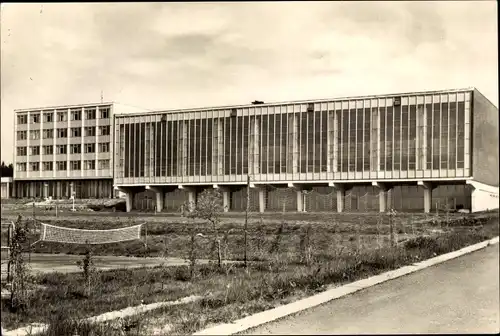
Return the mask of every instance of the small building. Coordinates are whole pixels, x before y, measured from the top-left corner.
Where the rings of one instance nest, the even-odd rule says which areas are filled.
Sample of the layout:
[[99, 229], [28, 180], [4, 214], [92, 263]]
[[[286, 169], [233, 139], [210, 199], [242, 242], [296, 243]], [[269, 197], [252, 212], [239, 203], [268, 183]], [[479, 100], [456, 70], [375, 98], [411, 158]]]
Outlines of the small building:
[[13, 178], [11, 177], [1, 177], [1, 199], [7, 199], [11, 197], [12, 193]]

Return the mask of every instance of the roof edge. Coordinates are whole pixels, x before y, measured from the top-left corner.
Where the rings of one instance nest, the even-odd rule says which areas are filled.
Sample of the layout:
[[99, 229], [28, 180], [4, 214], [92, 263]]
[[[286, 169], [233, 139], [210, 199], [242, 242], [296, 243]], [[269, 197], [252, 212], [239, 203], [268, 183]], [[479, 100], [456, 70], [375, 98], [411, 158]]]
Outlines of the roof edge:
[[408, 92], [358, 96], [348, 96], [332, 98], [314, 99], [291, 101], [286, 101], [272, 102], [255, 105], [253, 104], [231, 105], [201, 107], [197, 107], [178, 109], [159, 110], [128, 113], [115, 113], [116, 117], [135, 115], [147, 115], [161, 113], [176, 113], [193, 112], [203, 110], [216, 110], [236, 108], [259, 107], [263, 107], [279, 105], [292, 104], [318, 103], [335, 101], [348, 100], [374, 99], [377, 98], [388, 98], [406, 95], [436, 94], [456, 92], [475, 91], [475, 87], [470, 87], [466, 88], [441, 90], [426, 91]]

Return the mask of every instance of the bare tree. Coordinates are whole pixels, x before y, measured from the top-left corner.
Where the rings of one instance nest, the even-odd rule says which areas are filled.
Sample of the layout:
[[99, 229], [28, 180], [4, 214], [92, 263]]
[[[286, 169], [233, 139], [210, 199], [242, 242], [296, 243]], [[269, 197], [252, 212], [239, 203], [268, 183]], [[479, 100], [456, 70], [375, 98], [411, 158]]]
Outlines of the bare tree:
[[223, 212], [223, 208], [222, 195], [218, 189], [205, 189], [198, 197], [196, 202], [186, 202], [183, 207], [183, 212], [184, 216], [194, 219], [203, 219], [211, 225], [213, 232], [213, 242], [217, 249], [217, 258], [219, 267], [222, 266], [221, 243], [218, 234], [218, 226], [221, 220], [221, 216]]

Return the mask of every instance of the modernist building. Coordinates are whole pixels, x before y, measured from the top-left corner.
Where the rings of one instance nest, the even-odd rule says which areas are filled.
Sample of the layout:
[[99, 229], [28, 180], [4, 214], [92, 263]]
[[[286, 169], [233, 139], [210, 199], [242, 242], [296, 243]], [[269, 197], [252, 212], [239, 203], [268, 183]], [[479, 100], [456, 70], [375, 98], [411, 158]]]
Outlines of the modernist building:
[[392, 193], [414, 193], [415, 200], [426, 213], [434, 207], [432, 196], [439, 188], [451, 194], [462, 193], [470, 204], [475, 199], [473, 192], [486, 192], [489, 196], [480, 196], [482, 203], [464, 205], [477, 211], [486, 198], [498, 208], [498, 109], [475, 88], [465, 89], [318, 100], [179, 110], [115, 115], [114, 158], [114, 186], [126, 194], [128, 210], [133, 208], [138, 195], [151, 194], [159, 211], [167, 204], [179, 205], [184, 199], [194, 200], [198, 192], [204, 188], [219, 188], [223, 191], [225, 207], [236, 209], [241, 207], [248, 174], [251, 178], [252, 197], [257, 199], [258, 210], [262, 212], [273, 204], [273, 194], [285, 187], [297, 195], [289, 200], [298, 212], [304, 210], [304, 190], [334, 191], [337, 200], [330, 210], [343, 211], [345, 207], [343, 194], [353, 189], [379, 193], [378, 208], [382, 211], [388, 210], [387, 195]]
[[73, 195], [78, 198], [100, 198], [113, 196], [113, 164], [112, 147], [113, 121], [114, 103], [100, 103], [98, 104], [78, 105], [16, 110], [15, 127], [15, 149], [14, 170], [15, 192], [16, 197], [42, 197], [67, 198]]
[[10, 198], [12, 194], [12, 190], [13, 178], [11, 177], [1, 177], [0, 190], [0, 195], [1, 199], [6, 199]]

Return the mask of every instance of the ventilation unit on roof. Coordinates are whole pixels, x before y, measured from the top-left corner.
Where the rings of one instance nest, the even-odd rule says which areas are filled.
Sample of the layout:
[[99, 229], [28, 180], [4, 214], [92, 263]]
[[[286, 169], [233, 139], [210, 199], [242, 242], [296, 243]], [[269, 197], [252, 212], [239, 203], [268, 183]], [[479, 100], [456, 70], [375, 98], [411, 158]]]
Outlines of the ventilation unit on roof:
[[232, 117], [236, 117], [237, 115], [237, 110], [236, 108], [232, 108], [231, 111], [230, 116]]
[[401, 104], [401, 97], [395, 97], [393, 102], [393, 106], [400, 106]]
[[161, 120], [162, 122], [166, 122], [167, 120], [167, 114], [163, 114], [161, 118]]
[[314, 110], [314, 104], [312, 103], [308, 103], [307, 108], [307, 112], [313, 112]]
[[253, 105], [264, 104], [264, 103], [265, 102], [256, 100], [252, 102]]

